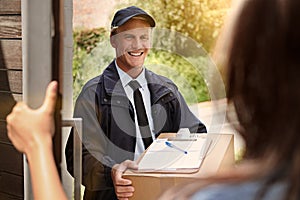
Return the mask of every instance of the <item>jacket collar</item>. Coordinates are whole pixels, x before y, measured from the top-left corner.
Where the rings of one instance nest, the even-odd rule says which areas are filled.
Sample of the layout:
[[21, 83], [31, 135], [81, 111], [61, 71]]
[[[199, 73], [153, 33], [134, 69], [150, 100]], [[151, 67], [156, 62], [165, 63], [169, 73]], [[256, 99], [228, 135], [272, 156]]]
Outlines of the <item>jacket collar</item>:
[[167, 94], [172, 93], [174, 93], [173, 89], [175, 88], [171, 87], [171, 82], [168, 83], [169, 80], [158, 75], [149, 70], [146, 69], [145, 74], [148, 84], [149, 90], [151, 94], [151, 100], [152, 104], [154, 104], [161, 98]]
[[[114, 61], [109, 64], [109, 65], [104, 71], [102, 75], [104, 88], [107, 95], [112, 96], [113, 93], [115, 95], [127, 97], [124, 89], [120, 80], [120, 78], [115, 65]], [[145, 74], [148, 84], [149, 90], [151, 94], [151, 102], [154, 103], [158, 101], [161, 97], [171, 92], [173, 92], [169, 85], [162, 77], [145, 68]]]
[[112, 94], [120, 96], [125, 96], [126, 98], [126, 94], [124, 89], [120, 80], [120, 78], [115, 65], [115, 63], [114, 61], [109, 64], [109, 65], [104, 71], [102, 75], [103, 77], [103, 82], [104, 88], [106, 92], [109, 96], [112, 96]]

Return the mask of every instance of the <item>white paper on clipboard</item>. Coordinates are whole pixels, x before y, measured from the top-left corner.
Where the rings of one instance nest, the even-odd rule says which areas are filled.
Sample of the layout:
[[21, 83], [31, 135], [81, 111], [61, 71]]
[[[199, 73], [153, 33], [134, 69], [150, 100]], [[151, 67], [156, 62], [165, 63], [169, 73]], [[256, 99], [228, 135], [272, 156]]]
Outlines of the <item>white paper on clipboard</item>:
[[185, 155], [182, 151], [178, 151], [177, 149], [169, 147], [165, 143], [168, 139], [159, 139], [154, 141], [150, 146], [140, 161], [138, 171], [170, 171], [184, 169], [195, 169], [199, 168], [211, 144], [211, 139], [200, 137], [193, 140], [187, 140], [169, 141], [174, 145], [188, 152]]

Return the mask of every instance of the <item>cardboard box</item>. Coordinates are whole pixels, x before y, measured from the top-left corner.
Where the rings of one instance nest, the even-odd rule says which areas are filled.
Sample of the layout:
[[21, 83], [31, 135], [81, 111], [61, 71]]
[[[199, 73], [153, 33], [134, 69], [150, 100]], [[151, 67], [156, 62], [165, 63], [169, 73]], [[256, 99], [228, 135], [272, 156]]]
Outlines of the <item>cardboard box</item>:
[[[202, 134], [203, 137], [209, 137], [212, 141], [211, 145], [206, 156], [203, 161], [198, 172], [192, 173], [140, 173], [128, 170], [124, 173], [123, 177], [132, 180], [135, 190], [134, 195], [130, 200], [138, 200], [145, 199], [150, 200], [155, 199], [163, 192], [167, 190], [167, 189], [180, 183], [188, 182], [195, 178], [204, 178], [211, 175], [218, 173], [218, 172], [231, 166], [234, 164], [234, 139], [233, 134], [214, 134], [210, 133], [208, 134]], [[174, 134], [161, 134], [160, 138], [165, 138], [174, 137]]]

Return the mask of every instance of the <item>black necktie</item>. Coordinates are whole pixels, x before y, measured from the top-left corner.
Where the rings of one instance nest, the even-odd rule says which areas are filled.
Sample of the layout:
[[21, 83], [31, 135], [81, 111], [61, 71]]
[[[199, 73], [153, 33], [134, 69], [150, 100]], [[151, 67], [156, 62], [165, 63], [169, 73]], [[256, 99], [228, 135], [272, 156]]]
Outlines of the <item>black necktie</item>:
[[152, 135], [150, 130], [147, 116], [143, 100], [142, 95], [139, 89], [141, 87], [139, 83], [137, 81], [133, 80], [129, 83], [129, 86], [133, 89], [134, 93], [134, 101], [137, 117], [138, 124], [145, 148], [146, 149], [153, 141], [152, 139]]

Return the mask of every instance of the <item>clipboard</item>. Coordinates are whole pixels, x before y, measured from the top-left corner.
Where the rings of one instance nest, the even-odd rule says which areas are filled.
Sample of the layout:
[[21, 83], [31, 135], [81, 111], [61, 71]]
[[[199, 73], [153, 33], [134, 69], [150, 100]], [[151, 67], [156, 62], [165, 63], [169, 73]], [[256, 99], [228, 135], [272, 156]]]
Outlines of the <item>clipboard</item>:
[[[158, 139], [153, 142], [139, 159], [138, 162], [139, 167], [138, 170], [134, 170], [135, 172], [140, 173], [194, 173], [198, 172], [203, 161], [211, 145], [212, 141], [210, 138], [204, 137], [195, 137], [191, 138], [168, 138]], [[169, 147], [164, 143], [167, 141], [180, 148], [187, 152], [187, 154], [174, 148]]]

